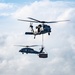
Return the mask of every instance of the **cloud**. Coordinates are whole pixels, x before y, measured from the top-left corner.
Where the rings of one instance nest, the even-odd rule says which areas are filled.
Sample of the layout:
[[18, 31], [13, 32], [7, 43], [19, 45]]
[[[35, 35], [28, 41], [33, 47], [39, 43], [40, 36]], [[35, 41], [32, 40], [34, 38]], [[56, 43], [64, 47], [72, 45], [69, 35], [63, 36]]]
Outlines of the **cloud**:
[[4, 35], [2, 36], [1, 34], [0, 39], [0, 46], [4, 46], [6, 38], [8, 37]]
[[15, 8], [17, 8], [15, 4], [11, 3], [0, 3], [0, 16], [12, 16], [10, 15], [14, 12], [11, 12], [15, 10]]
[[[36, 1], [33, 3], [29, 5], [26, 5], [21, 7], [14, 13], [14, 17], [19, 18], [17, 17], [21, 18], [25, 18], [29, 16], [34, 17], [38, 18], [36, 19], [41, 19], [39, 18], [43, 19], [48, 20], [57, 19], [58, 17], [59, 16], [64, 13], [65, 10], [65, 13], [68, 9], [73, 8], [74, 8], [74, 3], [71, 4], [73, 4], [72, 7], [70, 2], [57, 1], [59, 2], [52, 2], [48, 0], [47, 1], [45, 0], [43, 1], [38, 1], [40, 2]], [[57, 5], [57, 3], [58, 3], [58, 4]], [[62, 8], [62, 6], [63, 6], [63, 7]], [[71, 6], [71, 7], [70, 8], [70, 6]], [[34, 9], [34, 10], [33, 11], [33, 9]], [[59, 11], [59, 9], [60, 9], [60, 10]], [[34, 13], [34, 11], [35, 11], [35, 12]], [[35, 13], [36, 13], [36, 14], [35, 15]], [[37, 15], [37, 16], [36, 17], [36, 15]], [[41, 17], [42, 15], [42, 18]], [[49, 17], [46, 17], [47, 16]]]
[[[48, 0], [46, 2], [46, 0], [44, 1], [36, 1], [32, 3], [29, 5], [25, 5], [20, 7], [12, 14], [13, 22], [11, 21], [12, 19], [9, 21], [11, 22], [8, 31], [9, 31], [6, 35], [5, 33], [1, 35], [0, 36], [0, 74], [3, 75], [14, 75], [12, 74], [19, 75], [38, 75], [70, 75], [74, 75], [75, 73], [75, 46], [74, 40], [75, 42], [75, 25], [74, 27], [75, 20], [74, 22], [75, 16], [75, 6], [73, 4], [75, 3], [67, 2], [63, 2], [56, 1], [58, 2], [52, 2]], [[19, 31], [21, 31], [25, 32], [28, 27], [28, 23], [17, 22], [13, 21], [18, 18], [27, 19], [28, 16], [41, 20], [49, 20], [47, 21], [54, 20], [67, 19], [72, 20], [68, 22], [55, 24], [51, 24], [52, 31], [50, 36], [49, 37], [46, 33], [44, 36], [44, 43], [45, 49], [48, 53], [48, 58], [46, 59], [41, 59], [36, 55], [30, 55], [32, 54], [25, 55], [27, 54], [22, 55], [22, 54], [18, 52], [21, 48], [19, 47], [15, 47], [12, 45], [23, 44], [41, 44], [41, 36], [37, 36], [35, 40], [34, 40], [32, 36], [28, 36], [24, 35], [25, 34]], [[12, 28], [12, 33], [10, 32], [10, 28]], [[23, 28], [22, 24], [25, 24]], [[6, 32], [5, 29], [4, 31]], [[7, 24], [9, 24], [8, 22]], [[17, 31], [18, 28], [18, 32]], [[17, 26], [18, 24], [18, 27]]]
[[13, 8], [13, 4], [8, 4], [10, 3], [6, 4], [8, 3], [0, 3], [0, 10], [3, 9], [1, 10], [6, 9], [8, 9]]

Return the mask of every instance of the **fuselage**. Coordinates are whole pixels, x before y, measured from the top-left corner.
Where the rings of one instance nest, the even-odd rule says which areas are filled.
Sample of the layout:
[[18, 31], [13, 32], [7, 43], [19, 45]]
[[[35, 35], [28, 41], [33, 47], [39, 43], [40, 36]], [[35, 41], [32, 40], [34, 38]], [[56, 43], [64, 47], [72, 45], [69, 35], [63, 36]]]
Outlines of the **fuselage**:
[[48, 25], [43, 25], [43, 28], [45, 32], [51, 32], [51, 27]]
[[38, 35], [48, 33], [50, 36], [51, 28], [49, 25], [44, 25], [46, 24], [42, 25], [43, 26], [43, 30], [40, 30], [40, 32], [25, 32], [26, 35]]
[[48, 25], [43, 25], [43, 30], [41, 30], [38, 34], [38, 32], [34, 34], [36, 35], [45, 34], [46, 33], [50, 33], [51, 31], [51, 27]]
[[40, 53], [40, 52], [33, 50], [35, 49], [29, 48], [23, 48], [20, 50], [18, 51], [24, 54], [25, 53], [29, 54], [27, 53], [38, 54]]

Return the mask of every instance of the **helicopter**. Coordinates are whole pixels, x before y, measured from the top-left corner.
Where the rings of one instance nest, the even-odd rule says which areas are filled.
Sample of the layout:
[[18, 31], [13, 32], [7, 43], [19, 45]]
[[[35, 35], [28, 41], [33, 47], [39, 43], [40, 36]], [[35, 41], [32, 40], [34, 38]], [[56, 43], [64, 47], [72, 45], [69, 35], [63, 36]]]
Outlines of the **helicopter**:
[[[70, 21], [68, 20], [55, 21], [46, 22], [48, 21], [42, 21], [29, 17], [27, 18], [32, 20], [26, 20], [18, 19], [19, 21], [23, 21], [30, 22], [30, 24], [31, 32], [25, 32], [26, 35], [34, 35], [34, 40], [37, 34], [38, 35], [49, 33], [47, 34], [50, 35], [51, 31], [51, 27], [48, 25], [44, 23], [55, 23], [67, 21]], [[38, 25], [36, 27], [37, 31], [34, 31], [32, 23], [42, 23]]]
[[27, 44], [27, 46], [21, 45], [17, 45], [15, 46], [25, 47], [21, 49], [18, 51], [22, 53], [22, 54], [26, 53], [26, 54], [30, 53], [31, 54], [39, 54], [37, 55], [41, 58], [47, 58], [48, 57], [48, 53], [47, 55], [44, 51], [43, 53], [44, 47], [42, 46], [40, 51], [39, 52], [35, 50], [32, 48], [29, 47], [34, 47], [39, 45], [32, 45], [28, 46]]

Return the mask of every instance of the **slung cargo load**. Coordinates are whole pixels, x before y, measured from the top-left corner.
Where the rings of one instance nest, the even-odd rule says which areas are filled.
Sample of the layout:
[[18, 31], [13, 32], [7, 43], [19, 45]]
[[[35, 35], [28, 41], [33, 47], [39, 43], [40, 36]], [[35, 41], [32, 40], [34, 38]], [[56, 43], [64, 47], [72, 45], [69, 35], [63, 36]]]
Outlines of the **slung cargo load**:
[[48, 54], [44, 53], [40, 53], [39, 56], [41, 58], [47, 58], [48, 56]]

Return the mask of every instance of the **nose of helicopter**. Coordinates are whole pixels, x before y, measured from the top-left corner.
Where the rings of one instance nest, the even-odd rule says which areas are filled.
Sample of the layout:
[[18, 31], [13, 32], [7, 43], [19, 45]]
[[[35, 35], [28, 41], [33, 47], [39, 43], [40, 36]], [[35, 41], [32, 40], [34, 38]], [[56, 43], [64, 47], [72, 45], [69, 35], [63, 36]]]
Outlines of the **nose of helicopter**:
[[18, 51], [21, 52], [21, 50]]

